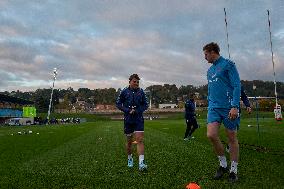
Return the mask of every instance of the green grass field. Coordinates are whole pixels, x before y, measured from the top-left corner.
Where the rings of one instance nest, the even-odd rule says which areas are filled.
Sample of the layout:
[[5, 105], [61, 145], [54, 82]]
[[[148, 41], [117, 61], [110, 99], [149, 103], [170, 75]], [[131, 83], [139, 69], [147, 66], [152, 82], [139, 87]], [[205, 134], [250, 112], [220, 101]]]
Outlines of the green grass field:
[[[217, 158], [213, 153], [211, 145], [206, 137], [206, 128], [205, 119], [198, 119], [202, 126], [194, 133], [195, 139], [188, 141], [183, 141], [185, 126], [184, 119], [176, 118], [160, 120], [145, 121], [145, 155], [148, 171], [144, 173], [138, 172], [138, 157], [134, 152], [135, 164], [134, 168], [130, 169], [126, 166], [127, 158], [124, 148], [125, 139], [123, 133], [123, 121], [99, 121], [83, 123], [78, 125], [29, 126], [23, 127], [0, 127], [0, 188], [74, 188], [78, 189], [89, 188], [151, 188], [155, 189], [162, 188], [184, 188], [190, 182], [198, 182], [202, 188], [284, 188], [284, 122], [278, 124], [271, 118], [259, 118], [260, 131], [258, 135], [255, 116], [242, 118], [239, 136], [240, 147], [239, 182], [232, 184], [228, 183], [227, 179], [216, 181], [211, 179], [218, 165]], [[19, 135], [16, 133], [32, 130], [32, 134]], [[223, 127], [221, 133], [223, 141], [225, 140]]]

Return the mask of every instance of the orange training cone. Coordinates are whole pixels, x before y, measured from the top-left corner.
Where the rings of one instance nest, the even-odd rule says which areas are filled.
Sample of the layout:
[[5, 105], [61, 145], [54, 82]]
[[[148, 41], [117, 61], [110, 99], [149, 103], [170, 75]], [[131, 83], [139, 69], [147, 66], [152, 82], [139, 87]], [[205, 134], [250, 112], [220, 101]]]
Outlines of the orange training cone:
[[186, 189], [201, 189], [201, 187], [197, 184], [193, 182], [191, 183], [189, 183], [186, 187]]

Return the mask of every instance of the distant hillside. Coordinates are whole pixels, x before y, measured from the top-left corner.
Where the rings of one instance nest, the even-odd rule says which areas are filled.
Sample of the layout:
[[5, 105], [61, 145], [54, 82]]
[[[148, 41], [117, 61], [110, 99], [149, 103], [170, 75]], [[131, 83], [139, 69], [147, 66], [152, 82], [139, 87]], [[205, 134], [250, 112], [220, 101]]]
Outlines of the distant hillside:
[[[70, 87], [66, 89], [55, 89], [53, 96], [53, 107], [59, 106], [62, 108], [66, 108], [71, 106], [77, 101], [84, 101], [92, 106], [99, 104], [110, 104], [114, 105], [117, 97], [121, 90], [122, 89], [117, 90], [113, 88], [105, 89], [95, 89], [81, 88], [76, 91]], [[207, 97], [207, 85], [199, 86], [187, 85], [178, 87], [174, 84], [166, 84], [162, 85], [154, 85], [150, 86], [145, 89], [147, 95], [149, 100], [151, 97], [152, 106], [154, 107], [161, 103], [178, 103], [178, 101], [184, 101], [189, 93], [195, 92], [199, 93], [199, 98], [205, 100]], [[33, 92], [24, 92], [18, 91], [6, 92], [1, 92], [1, 94], [9, 95], [11, 96], [29, 100], [35, 102], [35, 105], [40, 112], [46, 112], [48, 108], [51, 91], [51, 89], [38, 89]], [[265, 96], [274, 97], [274, 83], [270, 81], [253, 80], [255, 81], [241, 81], [242, 84], [248, 96]], [[277, 82], [277, 89], [279, 99], [284, 99], [284, 82]], [[253, 90], [253, 85], [256, 85], [256, 90]]]

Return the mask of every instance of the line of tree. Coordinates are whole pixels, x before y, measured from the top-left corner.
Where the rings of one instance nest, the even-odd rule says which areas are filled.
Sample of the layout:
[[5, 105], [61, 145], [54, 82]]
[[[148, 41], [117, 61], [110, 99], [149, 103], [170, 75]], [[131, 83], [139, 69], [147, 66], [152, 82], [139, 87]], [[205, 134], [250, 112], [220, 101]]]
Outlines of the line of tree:
[[[73, 104], [78, 100], [86, 102], [93, 105], [100, 104], [114, 104], [117, 97], [121, 90], [120, 88], [117, 90], [113, 88], [97, 89], [80, 88], [76, 91], [70, 87], [66, 89], [54, 89], [52, 107], [64, 107], [68, 105]], [[185, 99], [188, 94], [198, 92], [200, 99], [207, 99], [207, 85], [199, 86], [187, 85], [178, 87], [174, 84], [165, 84], [163, 85], [154, 85], [150, 86], [145, 89], [147, 95], [152, 101], [152, 106], [157, 106], [162, 103], [176, 103]], [[14, 91], [10, 92], [6, 91], [1, 93], [8, 95], [20, 98], [34, 101], [36, 107], [39, 112], [46, 112], [48, 109], [51, 92], [51, 89], [38, 89], [33, 92], [28, 92]], [[269, 81], [253, 80], [255, 81], [241, 81], [242, 84], [248, 96], [261, 96], [274, 97], [274, 83]], [[279, 99], [284, 99], [284, 82], [277, 82], [277, 89]], [[253, 90], [253, 86], [257, 86], [255, 90]], [[63, 99], [60, 103], [59, 99]]]

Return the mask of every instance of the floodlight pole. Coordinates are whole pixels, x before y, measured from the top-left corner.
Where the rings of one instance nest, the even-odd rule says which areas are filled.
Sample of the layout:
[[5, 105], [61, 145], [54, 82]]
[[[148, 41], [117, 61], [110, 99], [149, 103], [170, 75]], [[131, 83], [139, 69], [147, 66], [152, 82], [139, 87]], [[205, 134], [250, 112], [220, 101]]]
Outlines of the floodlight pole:
[[272, 47], [272, 43], [271, 32], [271, 27], [269, 10], [267, 10], [268, 17], [268, 21], [269, 31], [270, 41], [271, 53], [272, 57], [271, 55], [272, 59], [271, 57], [273, 68], [274, 79], [275, 91], [275, 95], [276, 105], [275, 107], [279, 106], [278, 105], [277, 95], [276, 84], [276, 79], [275, 66], [274, 59], [274, 55]]
[[53, 71], [53, 82], [51, 95], [50, 100], [48, 112], [47, 119], [47, 123], [46, 124], [50, 123], [49, 122], [50, 113], [51, 109], [52, 100], [54, 88], [54, 86], [57, 74], [57, 68], [54, 68]]

